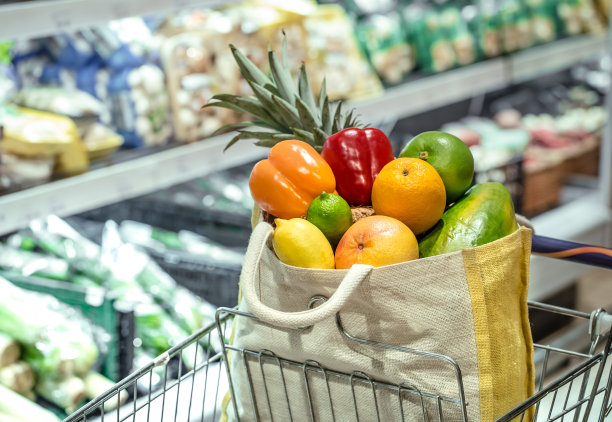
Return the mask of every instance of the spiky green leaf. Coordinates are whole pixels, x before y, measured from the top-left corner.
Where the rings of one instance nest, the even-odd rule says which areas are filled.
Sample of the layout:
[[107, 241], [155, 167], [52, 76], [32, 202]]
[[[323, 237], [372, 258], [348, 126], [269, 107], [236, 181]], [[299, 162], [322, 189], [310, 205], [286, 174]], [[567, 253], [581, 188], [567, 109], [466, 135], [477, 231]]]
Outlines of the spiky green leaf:
[[352, 108], [346, 116], [345, 121], [345, 126], [348, 127], [350, 126], [353, 121], [352, 122], [353, 115], [353, 111]]
[[309, 108], [313, 114], [318, 115], [318, 111], [310, 85], [306, 71], [305, 65], [302, 61], [298, 81], [298, 88], [299, 96]]
[[233, 137], [231, 141], [225, 146], [224, 151], [232, 146], [240, 140], [245, 139], [254, 139], [258, 141], [263, 146], [272, 146], [281, 141], [286, 140], [294, 139], [294, 135], [286, 133], [281, 134], [273, 132], [257, 131], [250, 131], [240, 130], [237, 135]]
[[[278, 113], [276, 109], [277, 108], [276, 103], [272, 100], [275, 96], [269, 91], [257, 84], [250, 84], [256, 96], [271, 117], [272, 121], [280, 125], [281, 129], [279, 129], [280, 131], [287, 132], [289, 131], [289, 125], [287, 120], [284, 120], [283, 116]], [[297, 110], [296, 113], [297, 116]]]
[[322, 147], [325, 141], [328, 137], [328, 135], [318, 128], [314, 128], [316, 129], [313, 131], [315, 143], [316, 146], [320, 146]]
[[337, 102], [337, 107], [334, 116], [333, 122], [332, 133], [336, 133], [344, 129], [345, 128], [344, 123], [344, 116], [342, 113], [342, 101]]
[[[210, 102], [201, 108], [205, 108], [213, 106], [217, 106], [231, 109], [234, 111], [241, 113], [249, 114], [259, 120], [269, 122], [274, 129], [283, 130], [283, 126], [275, 123], [274, 119], [262, 104], [257, 97], [251, 96], [238, 96], [227, 94], [217, 94], [211, 99], [217, 101]], [[231, 106], [227, 106], [229, 103]]]
[[326, 79], [324, 76], [321, 86], [318, 100], [319, 104], [319, 112], [322, 113], [322, 111], [324, 104], [326, 97], [327, 99], [326, 86]]
[[281, 58], [283, 67], [288, 69], [289, 67], [288, 62], [287, 41], [285, 32], [282, 30], [283, 37], [282, 46], [282, 54]]
[[242, 75], [247, 81], [251, 81], [261, 86], [274, 85], [272, 80], [267, 76], [238, 49], [232, 44], [230, 44], [230, 48], [235, 60], [239, 67], [240, 71]]
[[313, 115], [310, 110], [304, 102], [298, 97], [296, 97], [296, 108], [298, 112], [300, 120], [302, 124], [302, 128], [310, 131], [314, 130], [315, 127], [319, 127], [321, 123], [320, 122], [316, 115]]
[[292, 105], [283, 99], [277, 96], [272, 96], [272, 100], [274, 105], [275, 105], [273, 109], [275, 113], [278, 113], [282, 121], [287, 123], [288, 127], [293, 127], [304, 128], [299, 116], [298, 110]]
[[268, 51], [268, 57], [270, 66], [270, 70], [276, 86], [279, 92], [281, 97], [292, 105], [295, 105], [295, 98], [297, 94], [292, 76], [288, 68], [282, 66], [275, 56], [273, 51]]
[[330, 131], [330, 135], [335, 133], [338, 131], [336, 123], [336, 113], [337, 113], [340, 102], [331, 102], [329, 106], [329, 113], [331, 117], [331, 123], [332, 123]]
[[213, 132], [212, 136], [225, 132], [229, 130], [233, 130], [240, 129], [248, 127], [260, 127], [270, 129], [274, 129], [276, 128], [263, 121], [243, 121], [245, 122], [240, 122], [227, 124], [222, 126]]
[[274, 146], [280, 142], [280, 140], [272, 139], [269, 139], [265, 140], [259, 140], [255, 142], [255, 145], [258, 146], [270, 148]]
[[309, 131], [297, 128], [291, 128], [292, 131], [296, 138], [309, 144], [313, 146], [315, 146], [315, 142], [313, 133]]
[[328, 97], [326, 96], [324, 101], [322, 110], [321, 115], [321, 119], [322, 123], [320, 129], [324, 132], [329, 136], [332, 132], [332, 116], [330, 112]]

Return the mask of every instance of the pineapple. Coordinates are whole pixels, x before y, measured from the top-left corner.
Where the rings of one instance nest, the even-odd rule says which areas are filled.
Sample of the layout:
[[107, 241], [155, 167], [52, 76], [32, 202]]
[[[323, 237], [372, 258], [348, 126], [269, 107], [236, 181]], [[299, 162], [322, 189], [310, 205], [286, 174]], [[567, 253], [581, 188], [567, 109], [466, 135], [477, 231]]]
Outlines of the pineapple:
[[[306, 142], [320, 152], [325, 141], [331, 135], [348, 127], [363, 127], [354, 114], [354, 110], [344, 113], [341, 102], [334, 103], [330, 102], [326, 93], [325, 79], [323, 80], [317, 103], [311, 90], [304, 63], [301, 66], [298, 79], [297, 90], [287, 63], [287, 47], [285, 38], [283, 42], [281, 62], [277, 59], [273, 51], [268, 51], [270, 77], [255, 65], [239, 50], [235, 46], [230, 44], [230, 48], [242, 75], [253, 91], [254, 96], [240, 96], [228, 94], [218, 94], [212, 97], [212, 101], [202, 107], [221, 107], [253, 116], [255, 120], [229, 124], [220, 128], [216, 133], [231, 129], [237, 129], [238, 133], [226, 146], [225, 151], [241, 139], [254, 139], [257, 146], [270, 147], [283, 140], [296, 139]], [[255, 127], [266, 129], [261, 131], [247, 130]]]

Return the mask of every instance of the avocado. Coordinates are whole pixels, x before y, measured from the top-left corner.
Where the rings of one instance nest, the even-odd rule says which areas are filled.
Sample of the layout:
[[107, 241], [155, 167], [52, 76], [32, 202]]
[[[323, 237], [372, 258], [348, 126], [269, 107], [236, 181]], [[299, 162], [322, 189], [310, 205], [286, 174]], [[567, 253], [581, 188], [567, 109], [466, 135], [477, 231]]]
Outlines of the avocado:
[[511, 195], [505, 186], [496, 182], [488, 182], [475, 185], [467, 191], [465, 195], [447, 210], [443, 214], [439, 222], [419, 240], [419, 247], [420, 257], [427, 257], [456, 251], [489, 243], [513, 233], [518, 227]]

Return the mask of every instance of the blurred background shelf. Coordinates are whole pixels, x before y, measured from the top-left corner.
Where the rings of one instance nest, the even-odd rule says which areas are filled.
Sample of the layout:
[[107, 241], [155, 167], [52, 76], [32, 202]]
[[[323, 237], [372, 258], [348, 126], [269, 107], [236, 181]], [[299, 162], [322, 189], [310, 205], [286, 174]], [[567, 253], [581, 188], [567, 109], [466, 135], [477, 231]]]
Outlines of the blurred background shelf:
[[34, 187], [0, 197], [0, 234], [4, 234], [28, 225], [31, 220], [51, 214], [62, 216], [71, 215], [148, 193], [216, 171], [234, 167], [264, 156], [267, 150], [245, 143], [233, 149], [231, 154], [224, 154], [223, 149], [232, 136], [222, 135], [192, 144], [178, 146], [148, 155], [93, 170], [84, 174]]
[[604, 52], [606, 47], [606, 36], [583, 35], [569, 38], [534, 47], [507, 56], [489, 60], [439, 74], [420, 78], [386, 90], [382, 96], [361, 101], [354, 103], [358, 111], [366, 120], [375, 122], [402, 118], [466, 99], [565, 69], [581, 61], [589, 59]]
[[59, 33], [87, 27], [112, 20], [135, 16], [147, 16], [153, 14], [170, 12], [191, 7], [213, 7], [231, 4], [233, 0], [106, 0], [102, 1], [80, 0], [38, 0], [36, 1], [8, 3], [0, 5], [0, 39], [15, 40], [22, 40], [47, 36]]
[[[139, 150], [120, 151], [110, 162], [106, 161], [84, 174], [0, 196], [0, 234], [4, 234], [26, 225], [31, 219], [53, 214], [64, 216], [81, 212], [144, 194], [214, 172], [250, 162], [265, 156], [267, 150], [244, 142], [224, 154], [223, 149], [230, 139], [231, 135], [221, 135], [191, 144]], [[554, 42], [504, 57], [494, 59], [431, 76], [422, 77], [388, 89], [381, 96], [352, 103], [364, 120], [371, 124], [380, 125], [493, 91], [511, 86], [526, 79], [531, 79], [566, 68], [576, 63], [603, 53], [606, 41], [604, 36], [584, 35]]]

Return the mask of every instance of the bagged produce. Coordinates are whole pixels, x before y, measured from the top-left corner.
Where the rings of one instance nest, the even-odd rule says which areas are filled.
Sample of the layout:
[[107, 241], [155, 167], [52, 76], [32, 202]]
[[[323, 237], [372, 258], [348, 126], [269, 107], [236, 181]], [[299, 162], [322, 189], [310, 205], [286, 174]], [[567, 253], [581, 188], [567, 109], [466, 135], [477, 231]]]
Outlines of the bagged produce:
[[[320, 90], [324, 78], [327, 92], [330, 100], [353, 99], [373, 97], [383, 92], [383, 85], [359, 47], [353, 24], [344, 11], [340, 6], [331, 4], [318, 5], [313, 13], [308, 15], [304, 20], [310, 59], [307, 63], [311, 72], [312, 89], [316, 92]], [[345, 71], [350, 68], [350, 72]]]
[[21, 343], [24, 347], [24, 359], [36, 371], [37, 377], [50, 378], [65, 378], [75, 375], [82, 375], [88, 372], [105, 349], [105, 336], [95, 329], [72, 308], [59, 302], [51, 296], [25, 291], [0, 277], [3, 294], [0, 299], [0, 310], [2, 314], [0, 321], [0, 331]]
[[170, 109], [168, 95], [164, 81], [164, 73], [158, 66], [147, 64], [136, 68], [122, 70], [112, 74], [108, 84], [108, 100], [113, 126], [123, 138], [125, 147], [135, 147], [159, 145], [165, 144], [171, 135], [172, 129], [170, 122]]
[[[510, 201], [505, 200], [503, 214], [492, 207], [497, 190], [480, 185], [467, 195], [469, 207], [457, 200], [469, 187], [473, 178], [473, 157], [462, 140], [444, 133], [424, 133], [409, 142], [408, 156], [393, 157], [389, 140], [383, 131], [356, 123], [345, 128], [353, 113], [328, 113], [326, 96], [317, 108], [303, 67], [296, 90], [272, 52], [270, 59], [273, 72], [269, 77], [232, 49], [245, 77], [251, 78], [257, 100], [252, 102], [255, 113], [271, 112], [279, 126], [286, 124], [300, 140], [285, 139], [285, 127], [252, 135], [242, 130], [228, 146], [242, 138], [255, 138], [258, 144], [271, 147], [267, 158], [258, 162], [251, 173], [250, 186], [254, 201], [253, 228], [240, 281], [239, 311], [235, 315], [231, 344], [224, 352], [232, 381], [223, 416], [229, 420], [290, 419], [295, 415], [311, 415], [313, 419], [325, 420], [352, 413], [365, 420], [493, 420], [534, 394], [533, 348], [527, 306], [531, 230], [517, 225]], [[419, 259], [418, 238], [425, 238], [441, 219], [445, 225], [468, 217], [474, 217], [466, 224], [463, 249]], [[455, 209], [455, 218], [443, 221], [446, 208]], [[286, 113], [273, 113], [269, 104], [282, 105]], [[297, 104], [295, 113], [280, 100]], [[349, 200], [348, 192], [362, 194]], [[244, 99], [231, 97], [236, 104]]]
[[456, 55], [451, 41], [443, 29], [443, 24], [438, 10], [425, 2], [415, 2], [408, 6], [404, 10], [404, 16], [408, 29], [413, 36], [416, 48], [416, 54], [419, 68], [428, 73], [435, 73], [444, 71], [450, 69], [456, 65]]
[[415, 58], [414, 47], [406, 37], [402, 26], [403, 22], [398, 12], [393, 11], [385, 14], [375, 14], [363, 17], [356, 24], [355, 28], [358, 38], [374, 68], [383, 81], [390, 84], [396, 84], [402, 81], [404, 77], [412, 71], [415, 65]]

